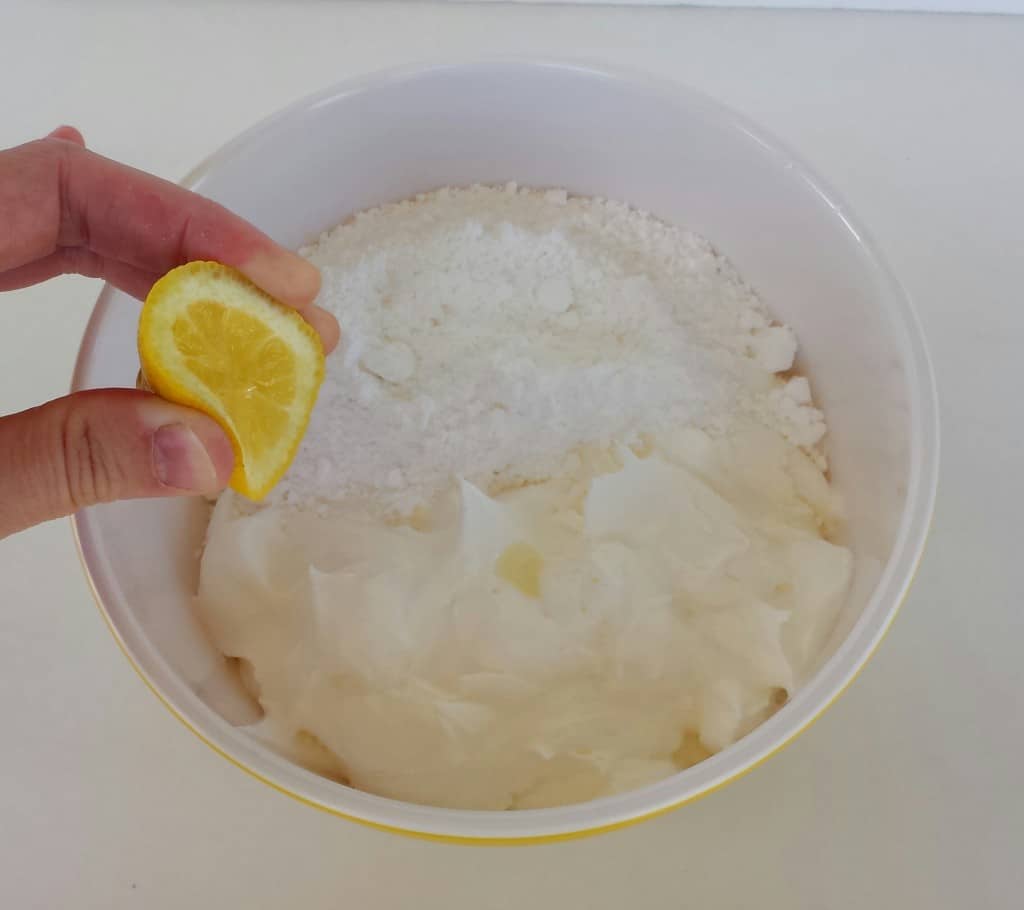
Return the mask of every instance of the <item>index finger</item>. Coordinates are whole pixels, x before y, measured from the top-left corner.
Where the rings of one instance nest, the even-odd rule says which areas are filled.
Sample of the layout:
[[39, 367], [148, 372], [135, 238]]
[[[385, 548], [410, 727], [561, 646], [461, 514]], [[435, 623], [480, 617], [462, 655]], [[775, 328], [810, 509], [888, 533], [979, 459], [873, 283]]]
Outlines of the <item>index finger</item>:
[[274, 297], [295, 308], [318, 330], [328, 351], [336, 346], [340, 332], [333, 316], [313, 304], [321, 280], [316, 267], [276, 243], [252, 225], [208, 199], [163, 180], [84, 150], [79, 133], [65, 127], [43, 139], [0, 153], [0, 209], [7, 217], [0, 220], [0, 272], [18, 277], [12, 287], [31, 283], [72, 268], [85, 257], [90, 265], [88, 273], [116, 281], [127, 274], [136, 277], [134, 284], [142, 287], [175, 266], [197, 259], [212, 259], [235, 267]]
[[308, 261], [281, 246], [252, 225], [211, 200], [169, 182], [82, 149], [69, 149], [64, 158], [61, 192], [62, 215], [58, 244], [64, 246], [84, 245], [100, 256], [124, 262], [143, 270], [162, 273], [188, 261], [207, 259], [219, 261], [236, 268], [278, 300], [301, 310], [310, 307], [320, 287], [320, 272]]

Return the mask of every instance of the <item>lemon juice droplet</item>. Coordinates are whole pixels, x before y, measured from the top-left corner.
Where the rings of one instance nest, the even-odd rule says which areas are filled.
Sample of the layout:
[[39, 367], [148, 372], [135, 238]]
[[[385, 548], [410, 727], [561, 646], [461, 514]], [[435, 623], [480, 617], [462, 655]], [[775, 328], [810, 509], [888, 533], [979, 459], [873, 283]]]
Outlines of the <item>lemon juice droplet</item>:
[[510, 545], [501, 554], [495, 564], [495, 574], [513, 585], [528, 597], [536, 599], [540, 594], [540, 575], [543, 564], [543, 558], [537, 550], [527, 543], [518, 542]]

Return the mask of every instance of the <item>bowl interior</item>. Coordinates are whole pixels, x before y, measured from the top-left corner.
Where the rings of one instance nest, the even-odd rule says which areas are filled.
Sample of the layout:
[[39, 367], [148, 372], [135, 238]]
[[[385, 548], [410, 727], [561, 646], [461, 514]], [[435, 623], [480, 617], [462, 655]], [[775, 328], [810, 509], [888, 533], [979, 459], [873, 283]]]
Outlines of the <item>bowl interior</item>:
[[[515, 182], [622, 200], [705, 235], [735, 263], [777, 316], [795, 327], [801, 343], [800, 363], [831, 426], [828, 446], [834, 481], [846, 499], [849, 544], [857, 557], [857, 581], [818, 677], [769, 723], [716, 758], [650, 789], [607, 801], [586, 818], [571, 809], [526, 813], [533, 821], [466, 820], [486, 813], [451, 813], [392, 804], [331, 784], [275, 758], [231, 726], [253, 718], [253, 707], [205, 635], [190, 606], [208, 509], [200, 502], [140, 501], [90, 509], [78, 522], [86, 565], [111, 623], [133, 660], [179, 714], [211, 742], [251, 768], [309, 798], [373, 820], [442, 833], [554, 832], [639, 814], [685, 798], [738, 771], [802, 728], [853, 674], [882, 632], [913, 567], [927, 521], [934, 461], [927, 442], [933, 404], [926, 361], [906, 300], [836, 202], [789, 156], [728, 112], [688, 91], [580, 66], [505, 62], [399, 72], [342, 87], [295, 106], [239, 138], [202, 167], [190, 184], [251, 220], [285, 245], [298, 246], [357, 210], [444, 185]], [[77, 388], [132, 385], [137, 367], [135, 337], [138, 303], [107, 288], [93, 317], [74, 380]]]

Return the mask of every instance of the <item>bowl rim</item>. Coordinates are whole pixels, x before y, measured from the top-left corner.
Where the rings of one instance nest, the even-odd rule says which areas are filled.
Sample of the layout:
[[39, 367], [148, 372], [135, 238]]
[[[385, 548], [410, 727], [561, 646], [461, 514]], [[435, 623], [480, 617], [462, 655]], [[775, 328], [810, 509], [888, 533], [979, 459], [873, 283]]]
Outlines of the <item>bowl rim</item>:
[[[835, 652], [779, 713], [727, 749], [684, 771], [638, 789], [584, 803], [512, 812], [446, 809], [413, 804], [365, 793], [319, 777], [262, 747], [207, 707], [161, 658], [131, 617], [116, 606], [115, 588], [99, 543], [92, 509], [71, 517], [74, 538], [88, 585], [108, 628], [130, 664], [165, 707], [210, 748], [268, 786], [314, 808], [372, 827], [428, 839], [477, 844], [519, 844], [561, 840], [617, 829], [667, 812], [710, 793], [754, 769], [794, 740], [837, 700], [873, 655], [906, 597], [921, 560], [933, 516], [939, 472], [939, 415], [935, 376], [920, 320], [908, 295], [869, 235], [834, 189], [786, 145], [736, 111], [689, 86], [632, 67], [574, 59], [495, 56], [451, 62], [424, 63], [388, 68], [346, 79], [290, 103], [229, 140], [190, 171], [180, 184], [193, 189], [213, 168], [230, 159], [258, 137], [319, 106], [395, 83], [427, 77], [446, 71], [477, 71], [504, 67], [546, 70], [632, 84], [639, 90], [694, 107], [735, 130], [797, 176], [836, 214], [875, 270], [892, 309], [908, 374], [910, 442], [907, 494], [891, 555], [864, 609]], [[97, 300], [81, 344], [71, 382], [72, 392], [84, 389], [84, 376], [114, 290], [106, 284]]]

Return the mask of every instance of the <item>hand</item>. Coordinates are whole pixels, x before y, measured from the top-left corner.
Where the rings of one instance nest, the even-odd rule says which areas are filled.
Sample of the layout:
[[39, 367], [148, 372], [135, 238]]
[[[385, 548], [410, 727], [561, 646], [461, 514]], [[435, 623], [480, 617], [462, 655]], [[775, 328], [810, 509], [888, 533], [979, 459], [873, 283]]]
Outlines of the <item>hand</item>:
[[[233, 266], [277, 299], [296, 308], [319, 332], [328, 351], [337, 345], [339, 330], [334, 317], [312, 304], [321, 283], [317, 269], [217, 204], [174, 185], [88, 152], [77, 129], [62, 126], [47, 138], [0, 152], [0, 291], [27, 286], [57, 275], [72, 272], [104, 279], [141, 300], [161, 274], [184, 262], [207, 258]], [[87, 505], [119, 499], [214, 493], [225, 487], [233, 466], [233, 451], [224, 433], [212, 419], [144, 392], [124, 389], [82, 392], [0, 420], [0, 538], [39, 522], [73, 512]]]

